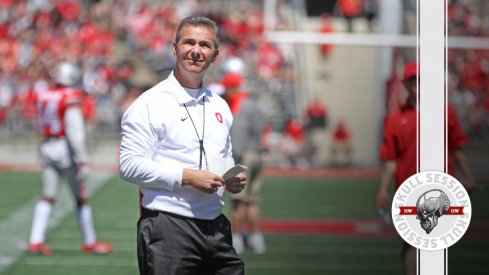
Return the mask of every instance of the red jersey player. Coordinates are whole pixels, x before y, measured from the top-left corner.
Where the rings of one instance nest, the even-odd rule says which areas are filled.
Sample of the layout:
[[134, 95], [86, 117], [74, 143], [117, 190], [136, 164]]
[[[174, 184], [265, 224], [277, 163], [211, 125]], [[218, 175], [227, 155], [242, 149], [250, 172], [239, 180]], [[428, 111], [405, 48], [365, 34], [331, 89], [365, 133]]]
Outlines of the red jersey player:
[[[400, 111], [392, 114], [387, 117], [385, 122], [382, 143], [380, 149], [380, 157], [384, 163], [382, 174], [378, 191], [376, 198], [376, 206], [380, 209], [387, 209], [388, 195], [388, 187], [394, 178], [396, 189], [408, 178], [416, 173], [417, 146], [416, 145], [417, 135], [416, 131], [417, 127], [417, 64], [414, 62], [410, 62], [404, 65], [404, 72], [403, 83], [408, 93], [407, 101]], [[462, 174], [464, 185], [470, 193], [476, 186], [461, 149], [468, 141], [466, 135], [461, 127], [453, 107], [448, 106], [447, 110], [448, 144], [448, 173], [455, 177], [455, 164], [459, 168]], [[416, 274], [416, 250], [408, 244], [404, 242], [403, 247], [403, 256], [404, 274]]]
[[111, 252], [113, 246], [108, 243], [102, 243], [97, 240], [93, 224], [92, 211], [87, 202], [85, 191], [85, 174], [88, 156], [85, 144], [85, 136], [83, 116], [81, 106], [83, 95], [81, 91], [72, 87], [77, 81], [80, 75], [78, 68], [74, 65], [69, 63], [62, 63], [57, 66], [54, 76], [56, 86], [38, 93], [36, 101], [39, 121], [39, 127], [43, 140], [40, 150], [42, 160], [42, 197], [35, 206], [28, 251], [35, 254], [52, 255], [52, 250], [44, 244], [46, 230], [48, 222], [59, 187], [62, 175], [66, 178], [70, 185], [76, 200], [76, 213], [83, 240], [82, 249], [83, 253], [92, 253], [103, 254]]

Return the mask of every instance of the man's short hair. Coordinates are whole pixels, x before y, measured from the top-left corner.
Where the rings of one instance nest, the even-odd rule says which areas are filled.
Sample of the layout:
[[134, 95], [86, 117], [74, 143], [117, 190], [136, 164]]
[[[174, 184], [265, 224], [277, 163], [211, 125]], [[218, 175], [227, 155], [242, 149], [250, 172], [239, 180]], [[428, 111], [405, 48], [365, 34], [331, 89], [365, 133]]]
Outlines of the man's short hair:
[[214, 42], [214, 44], [216, 48], [217, 49], [219, 45], [219, 42], [217, 38], [219, 29], [215, 21], [212, 20], [206, 17], [200, 16], [191, 16], [186, 18], [185, 18], [181, 21], [176, 33], [175, 39], [175, 43], [177, 43], [180, 39], [181, 31], [185, 26], [189, 25], [196, 26], [201, 25], [209, 28], [213, 30], [216, 35], [216, 39]]

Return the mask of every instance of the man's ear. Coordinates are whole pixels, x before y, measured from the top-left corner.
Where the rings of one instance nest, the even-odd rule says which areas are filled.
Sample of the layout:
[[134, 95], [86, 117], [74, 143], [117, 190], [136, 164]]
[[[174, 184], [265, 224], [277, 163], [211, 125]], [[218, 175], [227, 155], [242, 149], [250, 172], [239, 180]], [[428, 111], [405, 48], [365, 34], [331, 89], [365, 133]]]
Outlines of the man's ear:
[[173, 44], [173, 51], [172, 49], [174, 56], [176, 56], [176, 48], [177, 46], [175, 41]]
[[213, 64], [216, 60], [219, 54], [219, 50], [218, 48], [214, 54], [212, 61]]

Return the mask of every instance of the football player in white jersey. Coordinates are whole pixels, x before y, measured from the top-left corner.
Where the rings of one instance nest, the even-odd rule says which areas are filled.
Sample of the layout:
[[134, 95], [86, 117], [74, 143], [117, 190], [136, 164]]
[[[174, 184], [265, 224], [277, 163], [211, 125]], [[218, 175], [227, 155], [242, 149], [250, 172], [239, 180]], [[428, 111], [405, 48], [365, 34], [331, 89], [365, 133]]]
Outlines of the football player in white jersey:
[[112, 244], [100, 242], [96, 238], [91, 209], [87, 202], [85, 190], [85, 181], [88, 156], [85, 144], [85, 137], [84, 120], [81, 106], [83, 98], [83, 93], [74, 87], [80, 76], [79, 68], [72, 63], [62, 62], [55, 69], [53, 75], [56, 85], [38, 93], [36, 102], [37, 106], [39, 127], [43, 139], [40, 149], [42, 168], [42, 197], [37, 203], [35, 208], [28, 249], [30, 253], [39, 254], [48, 256], [52, 254], [52, 250], [44, 244], [46, 231], [53, 204], [58, 193], [61, 180], [65, 177], [70, 186], [76, 201], [76, 214], [83, 241], [81, 248], [84, 253], [106, 254], [112, 251]]

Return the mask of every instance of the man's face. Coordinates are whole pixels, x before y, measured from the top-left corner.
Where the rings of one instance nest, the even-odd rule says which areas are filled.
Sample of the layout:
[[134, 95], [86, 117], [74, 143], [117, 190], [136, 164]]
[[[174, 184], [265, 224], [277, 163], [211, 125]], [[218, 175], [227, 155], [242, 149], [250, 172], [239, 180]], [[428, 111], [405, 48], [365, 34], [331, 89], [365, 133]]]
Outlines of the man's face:
[[196, 26], [188, 25], [183, 27], [180, 33], [180, 40], [174, 44], [173, 51], [177, 59], [177, 66], [183, 71], [197, 73], [202, 73], [206, 71], [210, 64], [214, 62], [219, 52], [215, 45], [217, 39], [216, 35], [211, 28], [199, 25]]
[[408, 100], [412, 102], [416, 102], [417, 94], [417, 80], [416, 76], [415, 76], [403, 81], [408, 93]]

